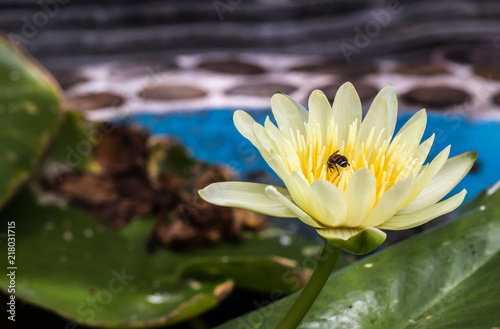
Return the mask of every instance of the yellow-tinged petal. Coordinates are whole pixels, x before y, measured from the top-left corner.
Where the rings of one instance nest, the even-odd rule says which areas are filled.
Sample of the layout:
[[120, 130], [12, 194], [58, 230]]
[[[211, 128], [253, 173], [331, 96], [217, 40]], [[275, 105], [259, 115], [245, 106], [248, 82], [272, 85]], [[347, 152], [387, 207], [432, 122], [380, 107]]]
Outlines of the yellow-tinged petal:
[[304, 223], [310, 226], [312, 226], [317, 228], [324, 227], [318, 223], [292, 201], [284, 195], [274, 186], [269, 185], [265, 188], [265, 192], [268, 197], [273, 200], [280, 203], [285, 207]]
[[263, 157], [265, 159], [269, 157], [269, 153], [266, 149], [261, 143], [257, 137], [254, 132], [254, 125], [259, 125], [255, 121], [250, 115], [245, 112], [241, 110], [236, 110], [233, 115], [233, 120], [237, 129], [240, 133], [242, 135], [250, 141], [259, 151]]
[[400, 212], [397, 214], [402, 214], [410, 212], [404, 208], [414, 200], [422, 191], [425, 187], [440, 170], [445, 163], [449, 155], [450, 151], [450, 145], [442, 151], [433, 159], [431, 163], [424, 167], [422, 171], [418, 177], [413, 184], [413, 186], [409, 196]]
[[290, 172], [282, 157], [273, 150], [270, 153], [270, 158], [264, 160], [267, 162], [267, 163], [271, 168], [280, 178], [285, 184], [286, 186], [286, 181], [288, 176], [290, 176]]
[[254, 146], [259, 147], [258, 143], [253, 131], [253, 127], [255, 120], [247, 113], [241, 110], [236, 110], [233, 115], [233, 119], [235, 126], [241, 135], [250, 141]]
[[309, 119], [308, 123], [311, 125], [317, 125], [321, 132], [321, 136], [322, 140], [327, 140], [328, 126], [333, 118], [333, 112], [329, 102], [327, 98], [323, 92], [318, 90], [314, 90], [310, 95], [308, 104], [309, 108]]
[[347, 210], [342, 192], [334, 185], [322, 179], [318, 179], [311, 184], [310, 189], [310, 203], [311, 211], [317, 213], [316, 219], [325, 226], [329, 227], [344, 226], [346, 225]]
[[[373, 102], [367, 114], [360, 125], [356, 143], [356, 159], [359, 155], [359, 153], [363, 151], [362, 146], [369, 138], [370, 134], [374, 134], [373, 142], [368, 146], [372, 149], [374, 148], [378, 149], [383, 142], [391, 136], [388, 136], [389, 113], [387, 101], [384, 97], [378, 97]], [[371, 149], [367, 151], [371, 153]]]
[[347, 213], [346, 223], [345, 226], [352, 227], [358, 227], [370, 213], [375, 205], [376, 197], [376, 180], [374, 176], [370, 174], [369, 170], [366, 168], [361, 168], [354, 173], [351, 178], [344, 193], [344, 198], [346, 203]]
[[[269, 185], [264, 184], [241, 182], [221, 182], [214, 183], [197, 192], [203, 200], [221, 206], [241, 208], [272, 216], [292, 218], [297, 215], [283, 204], [268, 197], [265, 192], [265, 188]], [[291, 198], [288, 192], [285, 188], [277, 187], [273, 187], [285, 197]]]
[[398, 145], [405, 145], [404, 149], [413, 149], [419, 145], [425, 130], [427, 120], [426, 111], [422, 109], [410, 118], [401, 129], [398, 133], [395, 138], [399, 138], [398, 141]]
[[363, 227], [377, 227], [392, 217], [404, 204], [408, 197], [412, 187], [413, 175], [411, 174], [406, 178], [402, 179], [395, 184], [386, 191], [379, 200], [375, 207], [362, 224]]
[[293, 101], [288, 97], [283, 94], [279, 93], [274, 95], [271, 100], [271, 105], [272, 111], [278, 125], [278, 127], [282, 133], [286, 138], [291, 139], [293, 134], [295, 134], [298, 130], [301, 134], [305, 134], [305, 129], [304, 122], [302, 118], [301, 114]]
[[292, 102], [299, 113], [301, 117], [303, 122], [306, 123], [308, 122], [308, 118], [309, 114], [307, 110], [304, 107], [304, 106], [289, 96], [281, 92], [276, 93], [279, 94], [287, 98]]
[[422, 109], [417, 112], [402, 126], [397, 135], [401, 134], [402, 133], [407, 129], [416, 123], [419, 123], [420, 126], [423, 126], [423, 130], [425, 127], [427, 119], [426, 110]]
[[424, 188], [414, 201], [404, 208], [404, 213], [410, 213], [430, 206], [436, 203], [452, 190], [465, 176], [471, 169], [477, 157], [477, 152], [473, 151], [470, 151], [448, 159], [439, 171]]
[[433, 133], [429, 138], [419, 145], [412, 156], [415, 159], [417, 159], [414, 165], [415, 170], [418, 171], [422, 166], [426, 159], [434, 141], [435, 136]]
[[437, 217], [455, 210], [463, 201], [467, 191], [464, 189], [459, 193], [445, 200], [431, 206], [416, 211], [411, 213], [400, 215], [396, 215], [391, 219], [378, 227], [382, 229], [401, 230], [412, 228], [423, 224]]
[[254, 134], [257, 141], [264, 151], [265, 150], [267, 153], [265, 157], [263, 153], [263, 158], [268, 158], [272, 148], [272, 142], [269, 138], [265, 131], [265, 128], [259, 124], [255, 122], [252, 127], [253, 129]]
[[356, 121], [357, 121], [357, 129], [359, 132], [359, 125], [361, 124], [362, 112], [362, 108], [360, 99], [353, 85], [349, 82], [342, 85], [337, 92], [333, 102], [332, 109], [333, 109], [334, 121], [338, 128], [338, 140], [339, 150], [344, 144], [346, 146], [349, 134], [350, 125]]
[[387, 129], [387, 135], [389, 139], [393, 136], [396, 124], [397, 118], [397, 108], [398, 104], [396, 94], [393, 86], [389, 85], [381, 89], [381, 91], [377, 95], [373, 101], [369, 111], [370, 112], [373, 106], [378, 103], [379, 99], [383, 99], [386, 101], [388, 116]]

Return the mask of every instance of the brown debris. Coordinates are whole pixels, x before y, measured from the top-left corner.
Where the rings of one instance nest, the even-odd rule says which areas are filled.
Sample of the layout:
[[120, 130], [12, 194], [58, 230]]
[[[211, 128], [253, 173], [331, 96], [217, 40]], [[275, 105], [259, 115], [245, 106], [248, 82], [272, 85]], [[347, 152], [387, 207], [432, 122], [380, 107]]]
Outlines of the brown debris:
[[[221, 207], [205, 202], [198, 196], [197, 191], [214, 182], [236, 180], [235, 174], [227, 168], [202, 166], [192, 163], [196, 170], [191, 170], [195, 176], [184, 179], [171, 171], [163, 170], [152, 175], [148, 171], [151, 167], [150, 155], [152, 143], [148, 146], [149, 135], [145, 131], [135, 128], [116, 126], [110, 132], [99, 137], [93, 150], [96, 172], [73, 171], [65, 173], [58, 179], [47, 179], [44, 183], [45, 188], [68, 198], [72, 204], [85, 210], [97, 218], [105, 225], [112, 228], [121, 228], [128, 224], [133, 217], [157, 217], [156, 222], [147, 244], [149, 251], [158, 243], [174, 249], [184, 249], [209, 245], [214, 245], [226, 240], [236, 241], [242, 238], [244, 230], [260, 231], [268, 226], [263, 216], [245, 210]], [[159, 157], [155, 161], [169, 161], [168, 150], [177, 150], [180, 146], [177, 142], [167, 141], [158, 145], [166, 147], [164, 157]]]
[[149, 135], [146, 131], [133, 127], [129, 128], [121, 126], [114, 126], [111, 133], [101, 135], [101, 141], [98, 140], [94, 149], [94, 156], [103, 173], [112, 174], [124, 173], [131, 171], [143, 171], [145, 174], [145, 167], [147, 160], [148, 154], [147, 142]]
[[[267, 223], [263, 216], [241, 209], [222, 207], [211, 204], [201, 199], [196, 192], [190, 200], [186, 200], [182, 204], [178, 205], [174, 213], [172, 222], [164, 226], [160, 226], [157, 237], [162, 244], [177, 249], [191, 248], [204, 245], [214, 245], [224, 240], [241, 240], [244, 230], [260, 231], [267, 227]], [[218, 167], [212, 167], [203, 173], [197, 180], [196, 191], [205, 187], [214, 182], [228, 181], [235, 180], [236, 176], [232, 172], [226, 168]]]
[[109, 177], [80, 172], [73, 173], [64, 173], [61, 179], [62, 183], [57, 185], [53, 184], [48, 187], [55, 190], [76, 201], [86, 203], [93, 205], [103, 203], [109, 203], [116, 202], [119, 196], [116, 192], [116, 187], [113, 181]]
[[[145, 216], [151, 213], [155, 204], [155, 191], [150, 188], [147, 184], [136, 177], [128, 177], [126, 176], [114, 177], [107, 175], [85, 172], [68, 172], [61, 175], [60, 180], [45, 181], [45, 187], [53, 192], [59, 193], [70, 199], [73, 204], [82, 208], [97, 217], [106, 225], [115, 228], [120, 228], [127, 224], [134, 216]], [[174, 202], [171, 197], [167, 200], [161, 200], [165, 204]]]

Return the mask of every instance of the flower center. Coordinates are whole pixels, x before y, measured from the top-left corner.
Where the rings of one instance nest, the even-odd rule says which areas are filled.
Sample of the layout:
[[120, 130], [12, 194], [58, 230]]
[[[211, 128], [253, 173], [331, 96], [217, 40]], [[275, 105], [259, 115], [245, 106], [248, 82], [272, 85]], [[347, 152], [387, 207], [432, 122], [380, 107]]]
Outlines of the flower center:
[[[377, 194], [377, 199], [389, 188], [402, 179], [407, 177], [411, 172], [416, 174], [420, 168], [419, 159], [414, 157], [415, 147], [400, 142], [400, 136], [396, 136], [392, 141], [383, 138], [384, 131], [376, 132], [372, 130], [366, 140], [357, 140], [357, 121], [353, 122], [349, 128], [347, 141], [338, 146], [338, 127], [332, 120], [325, 131], [321, 130], [318, 123], [305, 123], [305, 136], [298, 131], [294, 134], [289, 142], [289, 150], [294, 154], [287, 156], [288, 169], [303, 175], [311, 185], [317, 179], [329, 180], [344, 192], [352, 175], [361, 168], [368, 168], [376, 178]], [[329, 168], [328, 160], [337, 151], [336, 155], [344, 156], [349, 164], [345, 167], [337, 165], [337, 169]]]

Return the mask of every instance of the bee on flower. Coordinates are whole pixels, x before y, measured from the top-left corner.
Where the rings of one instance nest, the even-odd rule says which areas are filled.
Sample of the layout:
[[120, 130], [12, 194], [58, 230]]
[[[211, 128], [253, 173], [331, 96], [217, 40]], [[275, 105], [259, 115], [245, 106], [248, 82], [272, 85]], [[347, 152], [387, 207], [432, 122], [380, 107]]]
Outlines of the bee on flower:
[[204, 200], [217, 205], [242, 208], [277, 217], [298, 218], [305, 223], [316, 228], [318, 234], [330, 243], [346, 251], [359, 254], [371, 251], [385, 240], [386, 235], [382, 230], [403, 230], [421, 225], [458, 207], [464, 200], [466, 189], [446, 200], [442, 200], [460, 181], [469, 172], [478, 154], [473, 151], [449, 158], [450, 146], [441, 151], [433, 160], [424, 165], [434, 140], [434, 135], [421, 143], [426, 124], [426, 112], [422, 109], [409, 119], [396, 134], [397, 98], [392, 86], [385, 87], [378, 93], [363, 119], [360, 99], [352, 83], [346, 83], [339, 88], [331, 106], [323, 92], [315, 89], [310, 96], [307, 110], [300, 104], [284, 94], [275, 94], [270, 101], [277, 127], [267, 118], [263, 127], [244, 111], [235, 111], [234, 122], [239, 132], [257, 148], [265, 160], [281, 179], [287, 188], [247, 182], [231, 182], [215, 183], [198, 192]]

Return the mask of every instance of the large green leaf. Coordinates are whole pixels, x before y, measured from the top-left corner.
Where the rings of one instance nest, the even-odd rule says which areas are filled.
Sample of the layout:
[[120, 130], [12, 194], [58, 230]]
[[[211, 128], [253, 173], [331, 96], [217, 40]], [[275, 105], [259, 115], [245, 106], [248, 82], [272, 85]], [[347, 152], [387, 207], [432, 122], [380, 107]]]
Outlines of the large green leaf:
[[[500, 191], [496, 191], [498, 184], [481, 194], [462, 210], [462, 218], [372, 255], [332, 275], [315, 303], [301, 324], [300, 328], [332, 329], [337, 328], [434, 328], [446, 329], [457, 328], [478, 329], [500, 327]], [[296, 299], [297, 293], [276, 303], [229, 322], [218, 328], [225, 329], [274, 328]]]
[[[311, 273], [309, 269], [315, 266], [321, 250], [321, 239], [314, 241], [296, 235], [281, 229], [271, 228], [261, 233], [247, 233], [244, 240], [239, 243], [224, 243], [219, 246], [180, 252], [173, 252], [166, 249], [162, 249], [151, 255], [145, 256], [151, 267], [163, 275], [165, 279], [175, 280], [179, 277], [194, 278], [201, 280], [220, 278], [232, 279], [237, 287], [263, 292], [280, 291], [284, 294], [289, 294], [301, 288], [307, 281]], [[143, 240], [151, 228], [151, 222], [136, 221], [120, 233], [144, 245]], [[339, 261], [334, 270], [337, 270], [348, 265], [347, 257], [340, 257]]]
[[0, 36], [0, 171], [2, 175], [0, 182], [0, 209], [9, 198], [26, 182], [37, 165], [57, 131], [61, 117], [60, 104], [61, 94], [59, 88], [51, 76], [36, 63], [18, 49], [13, 47], [7, 40]]
[[[241, 287], [268, 291], [279, 289], [284, 293], [298, 290], [308, 271], [299, 270], [296, 265], [310, 265], [302, 261], [314, 256], [318, 250], [316, 241], [294, 238], [295, 243], [290, 244], [292, 238], [281, 231], [271, 231], [249, 237], [239, 244], [224, 244], [216, 247], [176, 253], [164, 250], [151, 254], [145, 252], [145, 242], [153, 221], [137, 221], [126, 229], [118, 233], [107, 230], [83, 213], [69, 208], [63, 209], [53, 205], [39, 205], [30, 193], [24, 192], [12, 200], [0, 214], [0, 218], [15, 223], [16, 239], [16, 297], [59, 314], [66, 318], [85, 325], [103, 327], [144, 327], [171, 324], [196, 316], [217, 305], [231, 290], [235, 283]], [[0, 287], [5, 293], [8, 289], [10, 279], [6, 276], [0, 276]], [[0, 243], [2, 253], [7, 260], [7, 240], [3, 239]], [[283, 235], [288, 239], [284, 244]]]

